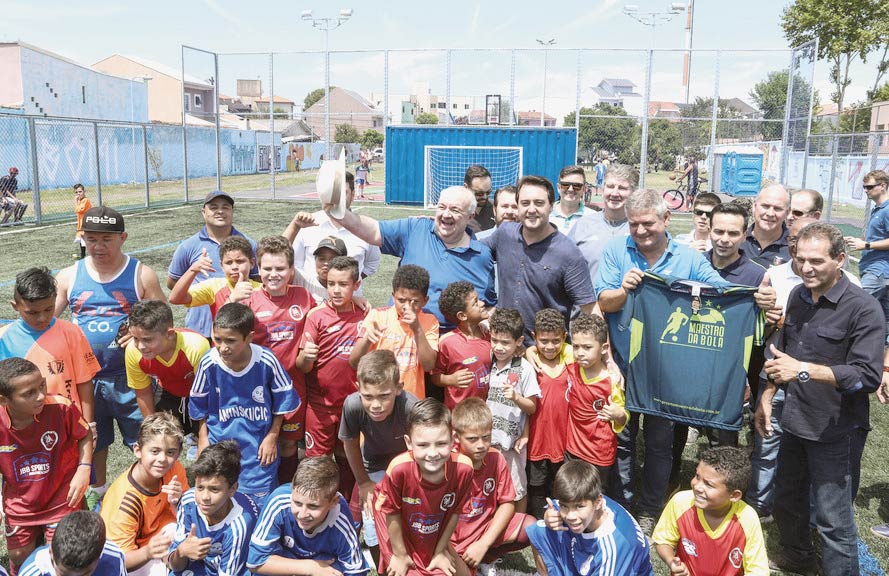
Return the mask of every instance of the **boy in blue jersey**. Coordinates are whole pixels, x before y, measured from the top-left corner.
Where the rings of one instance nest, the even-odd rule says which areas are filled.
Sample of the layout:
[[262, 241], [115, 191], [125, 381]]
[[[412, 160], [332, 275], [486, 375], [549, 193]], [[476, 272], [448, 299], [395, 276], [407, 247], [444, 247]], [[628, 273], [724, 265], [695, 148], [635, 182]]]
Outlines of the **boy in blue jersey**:
[[215, 345], [201, 360], [190, 395], [189, 410], [192, 419], [199, 422], [198, 455], [211, 444], [229, 438], [237, 440], [241, 453], [240, 491], [253, 497], [260, 507], [277, 484], [278, 455], [277, 442], [284, 416], [298, 409], [301, 401], [293, 389], [291, 378], [270, 350], [252, 343], [254, 324], [254, 313], [246, 306], [239, 303], [230, 303], [220, 307], [213, 324], [213, 338]]
[[549, 504], [544, 519], [526, 529], [533, 548], [538, 572], [543, 576], [574, 576], [596, 574], [602, 576], [631, 575], [653, 575], [648, 544], [639, 526], [625, 509], [601, 493], [601, 483], [595, 466], [581, 460], [570, 460], [564, 463], [556, 475], [553, 487], [554, 500], [547, 499]]
[[329, 456], [308, 457], [300, 463], [291, 484], [282, 485], [274, 491], [262, 512], [250, 543], [247, 565], [256, 574], [311, 574], [317, 576], [364, 576], [370, 568], [362, 553], [346, 500], [336, 491], [339, 484], [339, 467]]
[[247, 496], [237, 492], [240, 469], [240, 451], [235, 440], [226, 440], [205, 449], [191, 468], [195, 478], [194, 487], [183, 494], [177, 513], [177, 529], [168, 557], [168, 565], [174, 574], [188, 574], [196, 576], [248, 576], [250, 572], [245, 565], [249, 543], [259, 512], [257, 505]]
[[126, 576], [125, 555], [118, 545], [107, 539], [105, 525], [99, 514], [90, 511], [81, 510], [72, 512], [63, 518], [58, 524], [52, 544], [38, 548], [27, 558], [18, 571], [19, 576], [65, 576], [69, 575], [88, 576]]

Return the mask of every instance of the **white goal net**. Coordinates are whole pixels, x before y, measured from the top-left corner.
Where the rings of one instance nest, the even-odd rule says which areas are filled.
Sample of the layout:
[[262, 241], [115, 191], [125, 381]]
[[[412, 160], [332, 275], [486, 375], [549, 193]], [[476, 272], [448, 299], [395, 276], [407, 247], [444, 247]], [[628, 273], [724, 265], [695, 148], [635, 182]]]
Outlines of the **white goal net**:
[[523, 147], [449, 146], [426, 145], [425, 149], [424, 170], [424, 202], [427, 207], [434, 207], [438, 202], [441, 191], [452, 186], [463, 186], [465, 170], [470, 166], [476, 164], [484, 166], [492, 175], [492, 192], [506, 185], [514, 185], [522, 175]]

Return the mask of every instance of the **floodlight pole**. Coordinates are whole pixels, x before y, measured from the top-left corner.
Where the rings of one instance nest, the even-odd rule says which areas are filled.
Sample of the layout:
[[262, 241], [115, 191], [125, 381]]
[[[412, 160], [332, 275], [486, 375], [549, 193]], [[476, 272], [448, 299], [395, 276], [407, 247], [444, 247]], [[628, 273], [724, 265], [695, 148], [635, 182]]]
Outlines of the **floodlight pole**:
[[547, 40], [536, 39], [537, 43], [544, 47], [544, 71], [543, 94], [543, 98], [540, 115], [540, 128], [545, 127], [545, 112], [546, 90], [548, 55], [549, 47], [553, 46], [557, 41], [553, 38]]
[[651, 49], [655, 48], [655, 31], [656, 27], [659, 22], [668, 22], [676, 15], [686, 10], [686, 5], [679, 3], [672, 3], [669, 7], [669, 11], [640, 11], [638, 6], [634, 5], [625, 5], [623, 9], [624, 14], [643, 24], [651, 28]]
[[325, 159], [332, 159], [332, 153], [330, 127], [330, 104], [329, 100], [330, 78], [330, 65], [329, 34], [330, 30], [337, 28], [350, 19], [353, 14], [353, 9], [340, 9], [338, 17], [320, 18], [315, 18], [312, 14], [312, 10], [304, 10], [301, 16], [302, 20], [311, 22], [313, 27], [324, 32], [325, 76], [325, 92], [324, 96], [325, 102], [325, 134], [326, 146]]

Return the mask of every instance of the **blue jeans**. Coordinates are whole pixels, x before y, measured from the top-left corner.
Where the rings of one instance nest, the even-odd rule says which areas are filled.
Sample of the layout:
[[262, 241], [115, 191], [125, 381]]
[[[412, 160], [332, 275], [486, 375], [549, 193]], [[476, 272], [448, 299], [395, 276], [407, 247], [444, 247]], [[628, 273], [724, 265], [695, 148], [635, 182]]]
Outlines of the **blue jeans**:
[[859, 574], [856, 529], [852, 499], [852, 472], [855, 440], [850, 435], [831, 442], [820, 442], [803, 439], [785, 431], [782, 436], [778, 461], [778, 473], [775, 477], [774, 514], [785, 556], [790, 563], [797, 565], [812, 564], [816, 557], [810, 529], [810, 504], [813, 508], [815, 526], [822, 538], [822, 572], [829, 575]]
[[618, 436], [617, 458], [610, 483], [613, 498], [626, 508], [631, 507], [635, 499], [634, 489], [636, 456], [636, 440], [640, 425], [640, 420], [644, 417], [643, 439], [645, 444], [644, 463], [642, 470], [642, 485], [636, 508], [636, 514], [658, 518], [663, 508], [673, 460], [672, 449], [674, 422], [662, 417], [632, 413], [625, 429]]
[[869, 272], [865, 272], [861, 274], [860, 280], [862, 287], [877, 299], [882, 308], [886, 322], [886, 334], [887, 336], [886, 343], [889, 344], [889, 277], [879, 276]]
[[751, 457], [752, 476], [745, 498], [747, 503], [753, 506], [764, 515], [771, 513], [774, 494], [774, 482], [782, 431], [780, 420], [783, 409], [785, 396], [784, 390], [779, 388], [772, 400], [772, 413], [771, 422], [773, 429], [772, 435], [764, 439], [758, 432], [754, 432], [754, 447]]

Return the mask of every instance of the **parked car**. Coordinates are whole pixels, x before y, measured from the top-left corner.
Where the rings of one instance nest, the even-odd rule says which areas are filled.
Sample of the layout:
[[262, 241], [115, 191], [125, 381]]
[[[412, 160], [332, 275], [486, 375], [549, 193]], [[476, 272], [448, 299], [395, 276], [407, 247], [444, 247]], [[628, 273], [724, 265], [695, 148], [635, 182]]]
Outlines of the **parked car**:
[[383, 147], [379, 147], [374, 149], [372, 153], [374, 162], [383, 162], [385, 154]]

